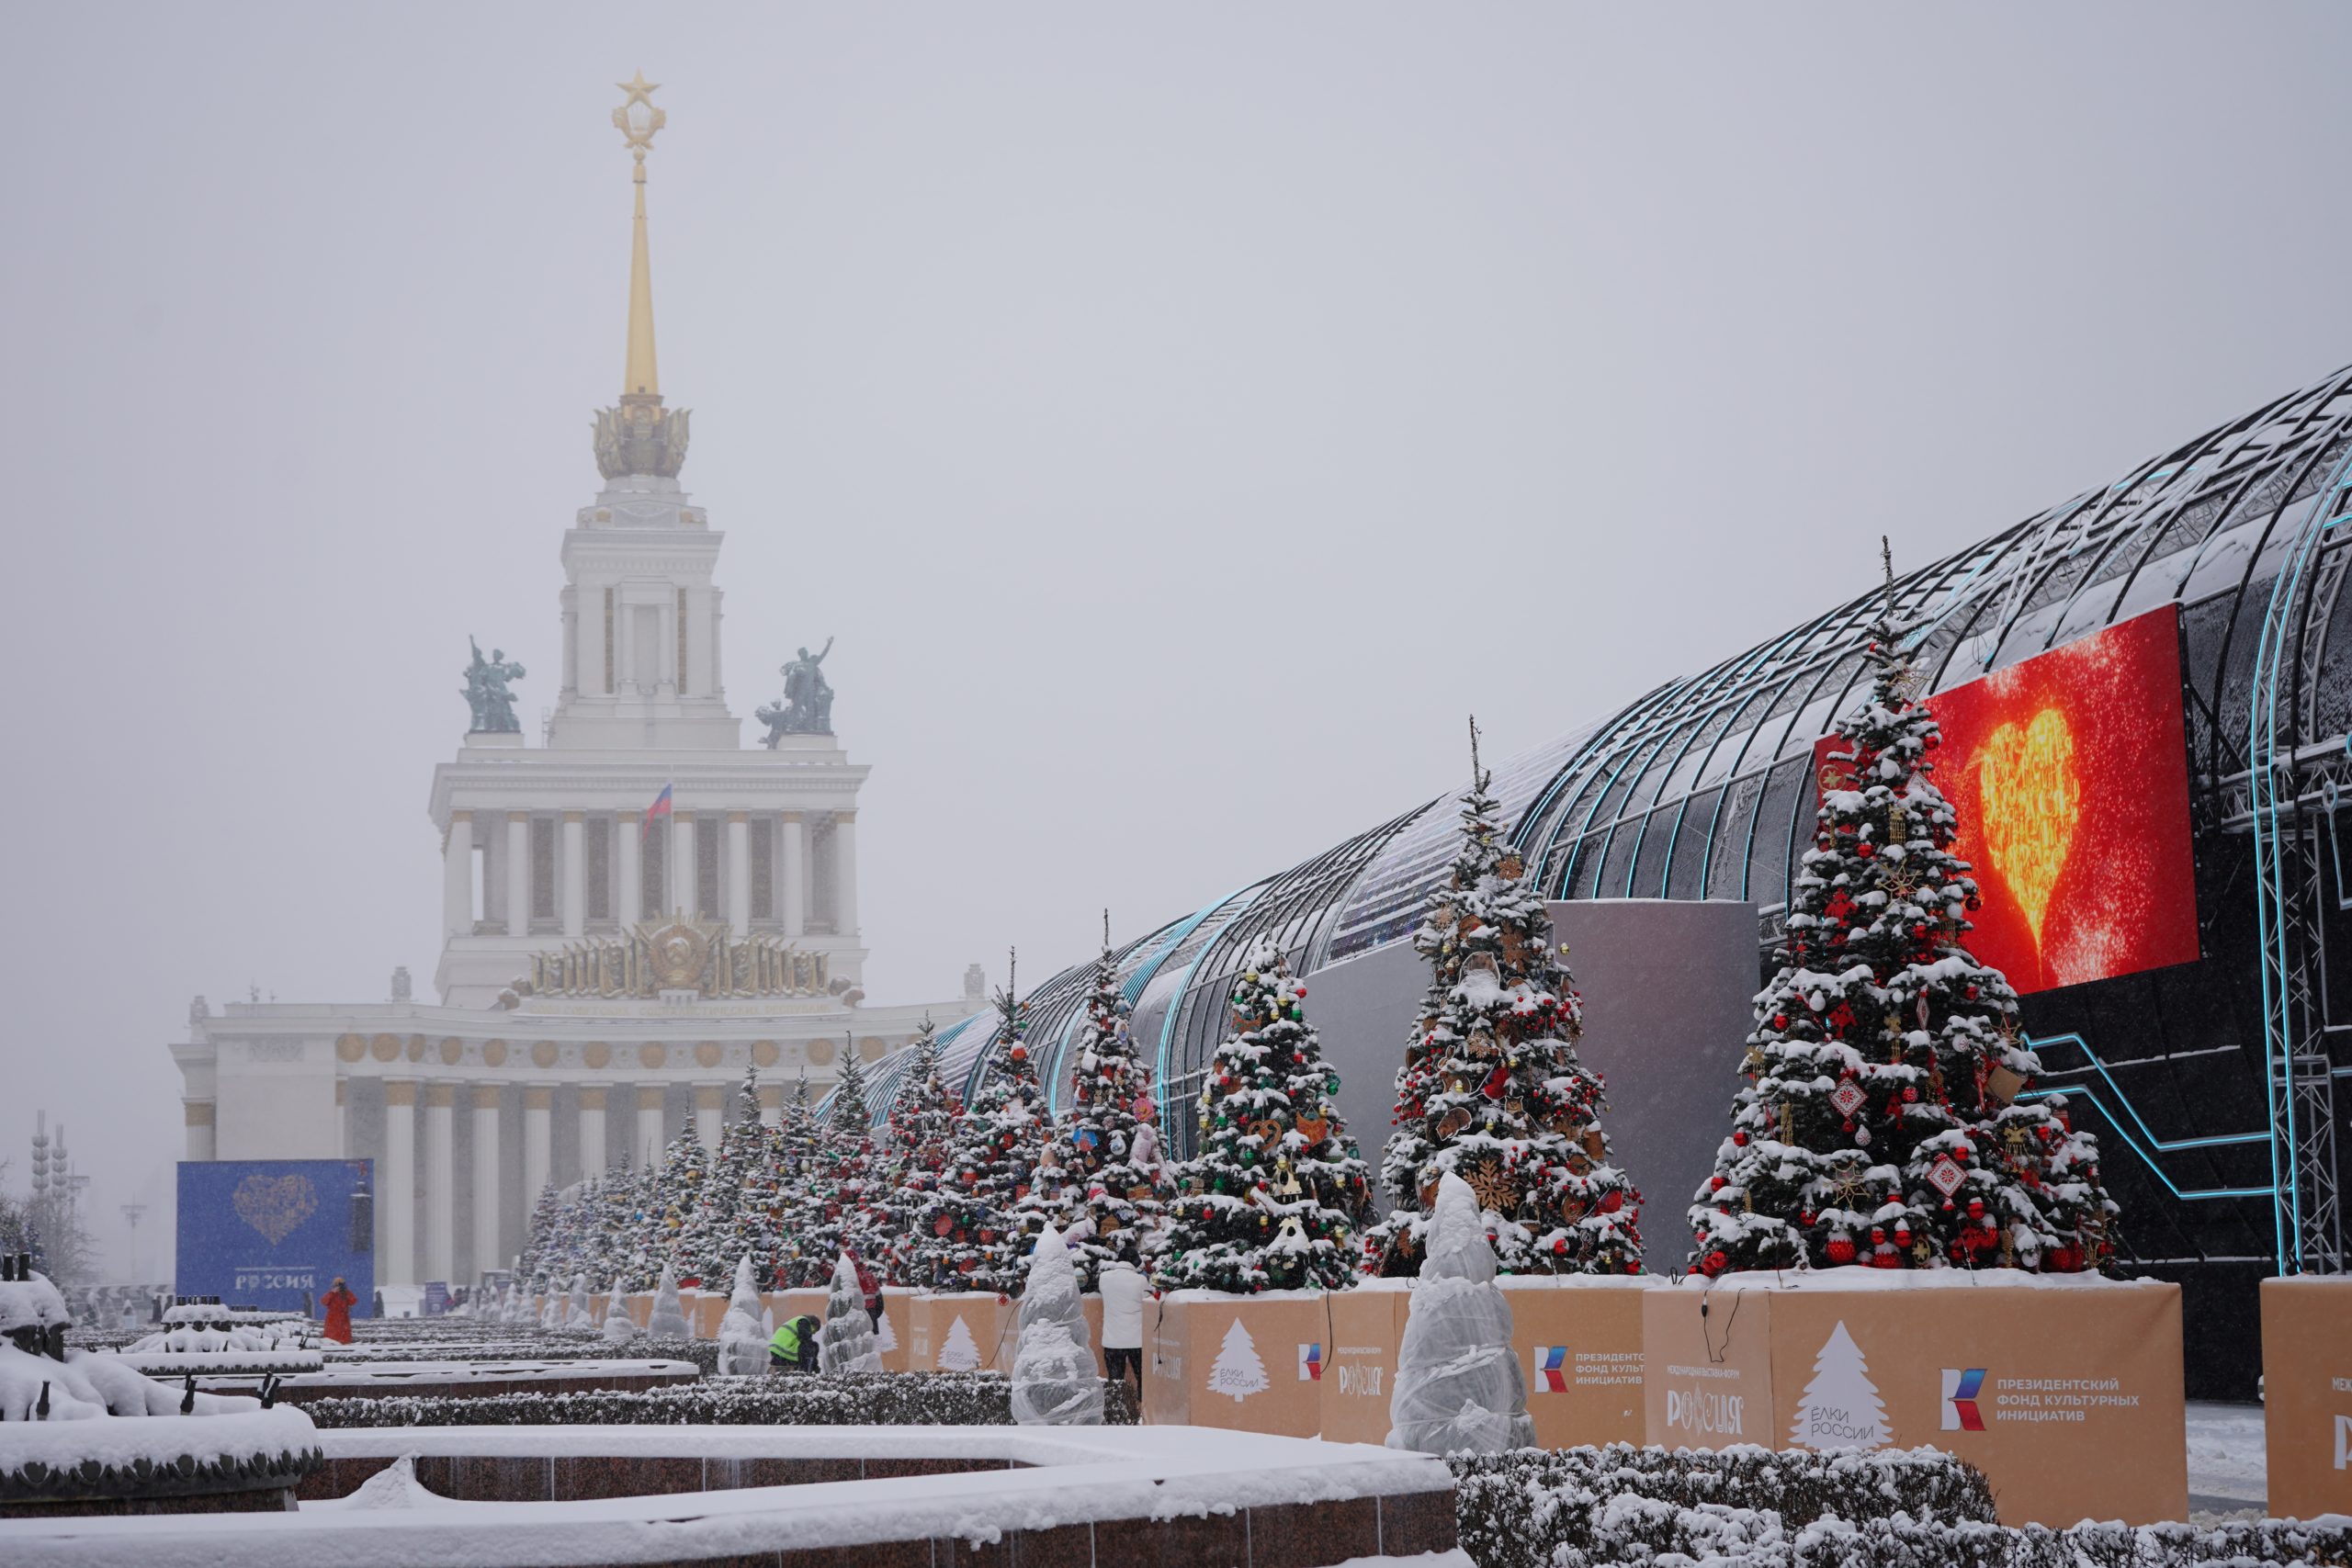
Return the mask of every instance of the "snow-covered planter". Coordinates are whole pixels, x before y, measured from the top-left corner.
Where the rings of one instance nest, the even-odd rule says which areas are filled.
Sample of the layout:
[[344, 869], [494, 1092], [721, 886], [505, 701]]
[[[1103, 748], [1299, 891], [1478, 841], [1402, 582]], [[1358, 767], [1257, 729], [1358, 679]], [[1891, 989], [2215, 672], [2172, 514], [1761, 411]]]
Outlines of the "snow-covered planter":
[[300, 1410], [281, 1408], [204, 1416], [38, 1421], [0, 1423], [0, 1513], [27, 1508], [72, 1511], [72, 1506], [237, 1492], [280, 1492], [296, 1487], [323, 1462], [312, 1422]]
[[[1011, 1382], [1000, 1373], [848, 1373], [820, 1378], [782, 1377], [727, 1379], [648, 1391], [573, 1393], [545, 1395], [509, 1393], [466, 1399], [401, 1397], [319, 1400], [303, 1407], [320, 1427], [560, 1425], [1012, 1426]], [[1104, 1387], [1104, 1422], [1134, 1426], [1138, 1416], [1132, 1386], [1111, 1382]]]
[[1529, 1568], [1649, 1561], [1660, 1552], [1679, 1551], [1704, 1562], [1711, 1554], [1743, 1563], [1742, 1551], [1781, 1550], [1799, 1531], [1827, 1517], [1850, 1521], [1890, 1518], [1899, 1512], [1912, 1521], [1992, 1525], [1994, 1499], [1983, 1476], [1949, 1455], [1931, 1449], [1822, 1454], [1744, 1446], [1712, 1451], [1612, 1446], [1559, 1450], [1521, 1450], [1496, 1455], [1453, 1454], [1461, 1544], [1483, 1568]]

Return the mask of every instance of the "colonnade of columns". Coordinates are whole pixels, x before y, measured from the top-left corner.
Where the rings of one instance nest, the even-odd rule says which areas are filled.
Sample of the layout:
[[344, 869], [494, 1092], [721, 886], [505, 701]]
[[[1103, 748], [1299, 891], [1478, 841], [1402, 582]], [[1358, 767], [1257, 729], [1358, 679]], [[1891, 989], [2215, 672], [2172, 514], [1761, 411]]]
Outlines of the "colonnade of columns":
[[[780, 864], [772, 917], [787, 938], [807, 934], [810, 814], [789, 810], [776, 815]], [[473, 811], [452, 811], [445, 841], [445, 934], [470, 935], [476, 923], [472, 858], [481, 836]], [[558, 886], [561, 935], [578, 941], [588, 928], [586, 812], [569, 809], [560, 814]], [[723, 831], [725, 918], [738, 932], [750, 929], [752, 920], [751, 813], [733, 810], [713, 815], [712, 831]], [[531, 813], [504, 812], [503, 931], [509, 936], [527, 937], [531, 923]], [[616, 813], [609, 874], [612, 916], [626, 925], [644, 908], [641, 813]], [[661, 908], [696, 910], [697, 814], [678, 809], [671, 818]], [[815, 815], [831, 824], [834, 850], [831, 882], [834, 931], [846, 934], [857, 931], [855, 811]]]
[[[510, 1257], [522, 1237], [503, 1234], [502, 1117], [507, 1084], [385, 1079], [384, 1144], [377, 1175], [379, 1282], [406, 1285], [434, 1279], [457, 1284], [458, 1238], [456, 1115], [461, 1093], [470, 1111], [470, 1204], [466, 1218], [475, 1268], [497, 1267]], [[611, 1086], [583, 1085], [577, 1089], [578, 1165], [582, 1174], [605, 1171], [618, 1152], [624, 1165], [637, 1166], [662, 1153], [667, 1084], [634, 1085], [634, 1147], [615, 1150], [607, 1135]], [[553, 1175], [555, 1085], [533, 1084], [520, 1088], [521, 1188], [526, 1210]], [[699, 1142], [715, 1154], [723, 1129], [729, 1093], [723, 1084], [694, 1084], [691, 1124]], [[760, 1120], [774, 1128], [781, 1118], [782, 1085], [760, 1085]], [[338, 1078], [336, 1093], [345, 1153], [351, 1151], [347, 1081]], [[189, 1102], [191, 1129], [200, 1103], [209, 1122], [209, 1102]]]

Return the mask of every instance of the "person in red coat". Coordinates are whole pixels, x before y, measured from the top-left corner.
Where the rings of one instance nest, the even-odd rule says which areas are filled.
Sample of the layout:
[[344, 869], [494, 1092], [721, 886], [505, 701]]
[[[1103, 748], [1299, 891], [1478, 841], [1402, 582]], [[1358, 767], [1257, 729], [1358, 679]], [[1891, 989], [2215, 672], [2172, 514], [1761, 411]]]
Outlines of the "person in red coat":
[[322, 1299], [322, 1303], [325, 1309], [323, 1334], [325, 1338], [345, 1344], [352, 1343], [351, 1310], [357, 1301], [356, 1294], [349, 1289], [344, 1278], [339, 1276], [334, 1280], [333, 1288]]

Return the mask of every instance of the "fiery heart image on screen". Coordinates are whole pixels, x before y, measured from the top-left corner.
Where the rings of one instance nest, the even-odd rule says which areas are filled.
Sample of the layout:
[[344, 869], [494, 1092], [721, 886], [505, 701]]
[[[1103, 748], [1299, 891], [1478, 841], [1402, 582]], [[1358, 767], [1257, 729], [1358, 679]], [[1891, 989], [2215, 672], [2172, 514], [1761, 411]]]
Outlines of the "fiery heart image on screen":
[[2075, 768], [2073, 733], [2063, 712], [2045, 706], [2022, 728], [2014, 723], [2001, 724], [1970, 762], [1977, 773], [1981, 829], [1993, 873], [2017, 900], [2040, 950], [2051, 897], [2065, 868], [2081, 813], [2083, 791]]
[[[2029, 994], [2197, 960], [2199, 955], [2189, 830], [2177, 610], [2170, 604], [1936, 694], [1925, 700], [1941, 729], [1930, 779], [1952, 804], [1960, 822], [1952, 851], [1969, 863], [1981, 897], [1963, 942], [1975, 957], [2002, 970], [2018, 993]], [[1812, 765], [1825, 787], [1842, 787], [1849, 764], [1834, 762], [1835, 736], [1815, 746]]]

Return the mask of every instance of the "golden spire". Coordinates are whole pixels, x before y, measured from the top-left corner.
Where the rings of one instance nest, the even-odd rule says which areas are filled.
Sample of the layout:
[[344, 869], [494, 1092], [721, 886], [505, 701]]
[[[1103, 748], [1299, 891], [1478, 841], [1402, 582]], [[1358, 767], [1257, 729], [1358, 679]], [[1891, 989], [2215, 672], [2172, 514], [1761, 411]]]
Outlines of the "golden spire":
[[594, 428], [594, 446], [600, 472], [609, 480], [635, 475], [673, 479], [680, 471], [688, 444], [689, 411], [663, 409], [660, 389], [654, 333], [645, 200], [645, 161], [654, 135], [666, 124], [666, 111], [650, 102], [659, 85], [646, 83], [640, 71], [629, 83], [617, 84], [628, 97], [611, 117], [634, 155], [635, 209], [624, 385], [617, 407], [598, 412]]
[[624, 389], [624, 396], [658, 398], [660, 392], [653, 321], [645, 197], [645, 161], [654, 135], [666, 124], [666, 111], [650, 102], [659, 85], [647, 83], [639, 71], [631, 82], [617, 85], [628, 96], [623, 105], [613, 111], [613, 122], [633, 152], [635, 196]]

